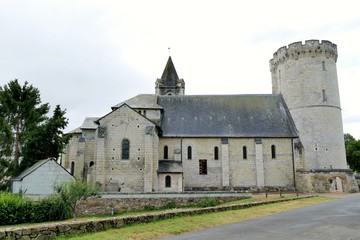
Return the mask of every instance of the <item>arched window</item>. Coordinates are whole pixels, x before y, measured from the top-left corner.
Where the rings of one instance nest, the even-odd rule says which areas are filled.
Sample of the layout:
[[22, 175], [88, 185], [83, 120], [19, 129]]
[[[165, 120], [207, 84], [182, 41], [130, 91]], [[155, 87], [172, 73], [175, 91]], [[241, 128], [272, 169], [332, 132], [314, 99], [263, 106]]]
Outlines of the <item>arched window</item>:
[[188, 146], [187, 151], [187, 159], [192, 159], [192, 147], [190, 146]]
[[73, 160], [71, 163], [70, 171], [71, 175], [74, 175], [74, 172], [75, 168], [74, 170], [75, 166], [75, 162]]
[[168, 159], [168, 146], [164, 146], [164, 159]]
[[276, 149], [275, 145], [272, 145], [271, 148], [271, 152], [272, 158], [276, 158]]
[[122, 142], [122, 159], [125, 160], [129, 160], [130, 144], [128, 139], [123, 139]]
[[167, 175], [165, 178], [165, 186], [166, 188], [170, 188], [171, 186], [171, 176]]
[[245, 146], [243, 146], [243, 159], [247, 159], [247, 147]]
[[90, 167], [92, 167], [94, 165], [94, 161], [90, 161], [89, 166]]
[[217, 146], [215, 147], [214, 148], [214, 160], [218, 160], [219, 158], [219, 150]]

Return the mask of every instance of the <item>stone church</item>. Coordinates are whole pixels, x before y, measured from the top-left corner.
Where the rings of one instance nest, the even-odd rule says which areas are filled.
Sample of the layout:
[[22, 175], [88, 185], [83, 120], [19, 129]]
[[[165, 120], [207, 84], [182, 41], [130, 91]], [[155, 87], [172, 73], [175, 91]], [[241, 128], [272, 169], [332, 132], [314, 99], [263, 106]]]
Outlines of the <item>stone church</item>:
[[78, 179], [100, 185], [102, 192], [136, 193], [159, 192], [208, 191], [230, 191], [275, 189], [296, 190], [303, 192], [358, 191], [358, 187], [352, 173], [348, 168], [346, 163], [339, 92], [336, 68], [337, 54], [337, 46], [329, 41], [308, 40], [304, 42], [296, 42], [277, 50], [270, 61], [270, 68], [272, 80], [272, 94], [218, 95], [185, 95], [185, 81], [179, 78], [171, 57], [169, 57], [162, 75], [155, 83], [155, 94], [141, 94], [111, 107], [111, 111], [105, 116], [85, 118], [82, 126], [70, 132], [71, 139], [62, 158], [62, 165], [66, 168]]

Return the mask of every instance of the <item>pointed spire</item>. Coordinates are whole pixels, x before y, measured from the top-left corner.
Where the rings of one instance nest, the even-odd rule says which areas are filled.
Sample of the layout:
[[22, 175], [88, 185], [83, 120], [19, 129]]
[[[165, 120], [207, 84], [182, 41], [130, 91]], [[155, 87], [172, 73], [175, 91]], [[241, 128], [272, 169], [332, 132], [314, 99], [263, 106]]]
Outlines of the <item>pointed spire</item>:
[[179, 78], [175, 69], [174, 65], [172, 61], [171, 56], [169, 56], [168, 60], [162, 75], [161, 80], [163, 80], [163, 84], [166, 86], [175, 86], [177, 81]]
[[183, 79], [179, 79], [173, 63], [170, 55], [164, 70], [161, 78], [156, 80], [155, 85], [155, 94], [158, 95], [184, 95], [185, 89], [185, 83]]

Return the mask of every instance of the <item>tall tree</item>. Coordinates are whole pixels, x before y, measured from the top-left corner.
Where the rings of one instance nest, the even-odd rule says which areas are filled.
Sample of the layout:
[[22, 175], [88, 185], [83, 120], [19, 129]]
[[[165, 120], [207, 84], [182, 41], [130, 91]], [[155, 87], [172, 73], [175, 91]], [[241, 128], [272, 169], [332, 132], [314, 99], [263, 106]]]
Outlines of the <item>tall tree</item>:
[[[51, 119], [47, 115], [49, 111], [49, 103], [42, 104], [39, 90], [26, 82], [22, 86], [16, 79], [11, 81], [6, 85], [0, 88], [0, 185], [10, 177], [17, 174], [26, 167], [30, 165], [31, 161], [27, 164], [25, 164], [30, 158], [30, 154], [24, 155], [23, 148], [26, 149], [26, 145], [35, 140], [45, 142], [43, 139], [45, 135], [39, 136], [41, 131], [46, 131], [49, 135], [46, 140], [54, 144], [50, 147], [57, 149], [63, 147], [62, 141], [58, 141], [57, 138], [61, 139], [62, 131], [67, 124], [67, 120], [64, 116], [65, 112], [61, 110], [58, 105], [54, 111], [54, 115]], [[56, 154], [49, 154], [51, 150], [47, 149], [43, 156], [50, 157], [57, 157]], [[33, 155], [32, 163], [37, 160], [38, 155]], [[56, 143], [60, 145], [55, 147]]]
[[23, 158], [19, 166], [19, 171], [22, 171], [28, 167], [32, 166], [37, 160], [49, 158], [53, 158], [57, 159], [62, 152], [68, 141], [69, 137], [68, 135], [64, 135], [63, 132], [68, 123], [68, 119], [64, 116], [66, 112], [62, 110], [58, 104], [53, 112], [53, 116], [45, 121], [45, 123], [39, 126], [25, 136], [25, 140], [22, 152], [22, 156]]

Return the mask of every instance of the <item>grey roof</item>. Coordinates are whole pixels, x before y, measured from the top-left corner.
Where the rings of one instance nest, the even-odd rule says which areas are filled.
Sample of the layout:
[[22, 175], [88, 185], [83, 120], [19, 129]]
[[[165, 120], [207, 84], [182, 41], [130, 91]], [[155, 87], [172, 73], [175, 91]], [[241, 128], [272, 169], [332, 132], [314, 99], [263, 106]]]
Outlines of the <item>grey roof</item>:
[[98, 117], [86, 117], [81, 127], [79, 128], [84, 129], [97, 129], [97, 124], [96, 126], [95, 121], [99, 119]]
[[267, 94], [259, 95], [203, 95], [193, 96], [189, 95], [181, 96], [158, 96], [158, 104], [163, 107], [163, 113], [161, 126], [162, 136], [167, 137], [297, 137], [298, 135], [293, 121], [285, 103], [281, 95]]
[[176, 70], [172, 61], [171, 56], [169, 56], [168, 60], [162, 75], [161, 80], [161, 81], [164, 85], [165, 86], [175, 86], [177, 82], [178, 79], [179, 81], [179, 78], [177, 74]]
[[159, 163], [158, 173], [182, 173], [183, 171], [182, 166], [182, 162], [178, 161], [170, 160], [160, 160]]
[[67, 172], [69, 172], [59, 164], [53, 159], [51, 158], [47, 158], [49, 159], [39, 160], [36, 163], [30, 167], [26, 169], [20, 174], [17, 176], [12, 178], [11, 180], [14, 181], [21, 181], [22, 179], [30, 174], [42, 166], [46, 163], [50, 161], [54, 161], [55, 162], [62, 168]]
[[126, 104], [132, 108], [139, 109], [161, 109], [161, 108], [157, 103], [157, 96], [153, 94], [141, 94], [136, 96], [118, 104], [117, 104], [111, 108], [114, 110], [118, 108], [124, 104]]

